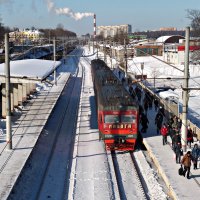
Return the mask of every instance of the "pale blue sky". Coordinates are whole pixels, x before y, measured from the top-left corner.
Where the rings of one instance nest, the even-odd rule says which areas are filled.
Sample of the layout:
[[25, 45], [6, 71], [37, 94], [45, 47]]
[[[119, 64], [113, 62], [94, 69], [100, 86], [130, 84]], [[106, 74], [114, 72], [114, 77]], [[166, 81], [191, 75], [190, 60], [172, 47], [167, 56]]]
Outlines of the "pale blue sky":
[[[200, 0], [167, 0], [165, 1], [159, 0], [96, 0], [0, 0], [0, 17], [4, 25], [12, 27], [26, 28], [30, 28], [33, 26], [37, 28], [54, 28], [59, 24], [63, 24], [65, 28], [78, 34], [93, 33], [93, 16], [84, 17], [80, 20], [74, 20], [80, 15], [77, 15], [78, 12], [83, 13], [96, 13], [97, 17], [97, 25], [108, 25], [131, 24], [133, 31], [140, 30], [140, 31], [153, 30], [157, 30], [161, 27], [175, 27], [179, 29], [184, 29], [191, 22], [186, 18], [187, 14], [186, 9], [200, 9]], [[61, 10], [64, 8], [68, 8], [69, 9]], [[65, 12], [67, 15], [62, 14]], [[60, 14], [57, 14], [59, 10]]]

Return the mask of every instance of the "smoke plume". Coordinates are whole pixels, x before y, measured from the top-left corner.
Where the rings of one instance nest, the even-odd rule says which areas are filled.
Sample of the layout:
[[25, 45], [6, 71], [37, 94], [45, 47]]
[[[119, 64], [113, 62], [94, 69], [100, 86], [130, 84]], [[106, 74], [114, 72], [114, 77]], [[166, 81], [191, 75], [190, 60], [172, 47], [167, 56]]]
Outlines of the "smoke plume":
[[54, 1], [53, 3], [52, 0], [46, 0], [47, 4], [47, 7], [49, 12], [55, 9]]
[[58, 15], [64, 15], [72, 18], [76, 20], [80, 20], [85, 17], [89, 17], [95, 15], [92, 13], [85, 13], [75, 12], [69, 8], [65, 7], [66, 8], [56, 8], [54, 2], [51, 0], [46, 0], [47, 4], [48, 11], [50, 11], [54, 12]]
[[61, 15], [65, 15], [72, 18], [76, 20], [80, 20], [85, 17], [93, 16], [95, 14], [91, 13], [87, 13], [73, 12], [71, 9], [67, 8], [57, 8], [59, 9], [55, 9], [56, 14]]

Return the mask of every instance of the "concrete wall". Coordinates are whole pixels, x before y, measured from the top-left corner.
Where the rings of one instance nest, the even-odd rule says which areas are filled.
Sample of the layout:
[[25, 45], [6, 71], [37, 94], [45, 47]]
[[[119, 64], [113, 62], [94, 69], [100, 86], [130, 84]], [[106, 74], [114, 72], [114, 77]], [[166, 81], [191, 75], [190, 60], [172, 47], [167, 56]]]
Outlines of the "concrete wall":
[[[27, 97], [32, 93], [36, 92], [36, 84], [34, 83], [11, 83], [10, 86], [10, 95], [11, 109], [11, 113], [15, 112], [14, 111], [14, 108], [23, 104], [23, 102], [27, 101]], [[2, 95], [2, 111], [1, 115], [4, 119], [6, 116], [6, 94], [5, 83], [0, 84], [2, 85], [1, 93]]]

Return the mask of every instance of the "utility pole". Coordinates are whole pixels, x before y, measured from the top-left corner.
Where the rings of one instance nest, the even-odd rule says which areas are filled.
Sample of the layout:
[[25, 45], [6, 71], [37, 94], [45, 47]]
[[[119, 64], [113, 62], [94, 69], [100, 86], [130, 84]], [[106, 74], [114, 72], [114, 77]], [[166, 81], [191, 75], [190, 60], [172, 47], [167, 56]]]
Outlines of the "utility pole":
[[125, 64], [125, 77], [127, 80], [127, 52], [126, 43], [126, 39], [124, 39], [125, 53], [124, 52]]
[[54, 53], [54, 84], [57, 85], [56, 72], [56, 65], [55, 67], [56, 63], [56, 43], [55, 36], [53, 41]]
[[143, 74], [144, 66], [144, 62], [141, 63], [142, 76], [142, 81], [143, 79]]
[[112, 46], [110, 41], [110, 58], [111, 66], [111, 70], [113, 68], [112, 65]]
[[8, 34], [5, 34], [5, 76], [6, 94], [6, 133], [7, 149], [10, 150], [12, 149], [12, 140], [11, 123], [11, 107], [10, 90], [10, 67], [9, 50], [9, 38]]
[[66, 46], [65, 42], [66, 42], [64, 38], [63, 40], [63, 62], [65, 65], [65, 57], [67, 53], [66, 52]]
[[98, 58], [98, 44], [96, 39], [96, 43], [97, 53], [97, 60]]
[[104, 51], [104, 61], [106, 64], [106, 42], [104, 41], [103, 49]]
[[93, 55], [94, 53], [94, 35], [93, 37]]
[[187, 146], [187, 121], [188, 103], [189, 98], [188, 96], [188, 92], [189, 74], [189, 46], [190, 32], [190, 28], [188, 27], [186, 27], [186, 32], [185, 49], [185, 53], [184, 68], [184, 72], [183, 89], [183, 103], [182, 120], [182, 138], [181, 136], [182, 140], [183, 151], [186, 152]]
[[50, 28], [49, 31], [49, 45], [51, 43], [50, 32]]
[[90, 38], [88, 41], [89, 51], [90, 53]]

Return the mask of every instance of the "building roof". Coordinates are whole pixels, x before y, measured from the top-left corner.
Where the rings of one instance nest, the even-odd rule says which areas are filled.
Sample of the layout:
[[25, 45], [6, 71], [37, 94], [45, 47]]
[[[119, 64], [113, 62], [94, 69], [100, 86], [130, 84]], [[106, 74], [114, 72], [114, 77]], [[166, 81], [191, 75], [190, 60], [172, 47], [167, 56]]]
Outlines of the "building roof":
[[158, 38], [157, 38], [156, 42], [159, 43], [179, 43], [179, 39], [184, 39], [184, 37], [179, 35], [173, 35], [171, 36], [162, 36]]
[[[30, 80], [41, 81], [51, 74], [61, 63], [60, 61], [43, 60], [37, 59], [25, 59], [27, 60], [22, 60], [10, 61], [10, 75], [11, 77], [16, 79], [20, 82], [25, 79], [26, 80]], [[5, 82], [5, 74], [4, 70], [5, 66], [5, 63], [1, 64], [0, 65], [0, 80], [1, 82]], [[16, 82], [16, 81], [17, 80], [13, 81]]]

